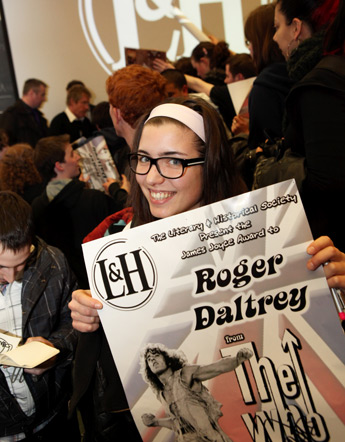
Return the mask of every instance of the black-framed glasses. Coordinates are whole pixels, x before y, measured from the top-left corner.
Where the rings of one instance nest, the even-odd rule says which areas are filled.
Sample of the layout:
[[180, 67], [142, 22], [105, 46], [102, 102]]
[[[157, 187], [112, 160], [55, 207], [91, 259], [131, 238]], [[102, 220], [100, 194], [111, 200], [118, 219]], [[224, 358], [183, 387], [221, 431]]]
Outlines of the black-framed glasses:
[[169, 179], [176, 179], [181, 177], [184, 173], [185, 168], [198, 165], [202, 165], [205, 161], [204, 158], [181, 159], [174, 157], [168, 157], [152, 158], [146, 155], [140, 154], [128, 154], [129, 163], [130, 167], [133, 172], [140, 175], [146, 175], [154, 164], [162, 177]]

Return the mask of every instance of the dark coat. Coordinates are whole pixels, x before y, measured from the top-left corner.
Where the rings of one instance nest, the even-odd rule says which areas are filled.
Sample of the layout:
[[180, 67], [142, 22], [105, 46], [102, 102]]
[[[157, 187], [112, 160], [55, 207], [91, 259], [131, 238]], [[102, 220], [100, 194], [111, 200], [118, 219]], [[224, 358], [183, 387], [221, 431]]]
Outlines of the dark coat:
[[217, 85], [212, 88], [210, 92], [210, 97], [213, 103], [217, 106], [220, 113], [223, 119], [229, 130], [231, 130], [232, 121], [236, 114], [236, 113], [227, 85]]
[[82, 288], [87, 288], [88, 284], [81, 246], [84, 237], [89, 233], [102, 221], [109, 215], [115, 212], [116, 205], [113, 199], [100, 191], [86, 188], [84, 183], [78, 180], [71, 180], [50, 203], [45, 190], [39, 197], [35, 198], [32, 204], [33, 213], [36, 230], [37, 235], [41, 237], [48, 243], [61, 249], [64, 253], [73, 270], [77, 276], [79, 284]]
[[29, 106], [20, 99], [16, 103], [5, 110], [0, 119], [0, 127], [6, 130], [9, 137], [9, 144], [12, 145], [18, 143], [27, 143], [34, 147], [39, 139], [48, 135], [48, 130], [47, 121], [39, 110], [30, 108]]
[[285, 100], [293, 84], [288, 75], [285, 62], [274, 63], [268, 66], [261, 71], [254, 82], [249, 97], [249, 112], [250, 118], [249, 125], [249, 136], [248, 143], [250, 148], [254, 149], [270, 137], [274, 139], [282, 136], [282, 128], [285, 105]]
[[[91, 442], [98, 440], [109, 442], [116, 440], [138, 442], [142, 440], [137, 430], [130, 412], [122, 383], [112, 356], [103, 328], [101, 326], [96, 332], [88, 333], [80, 333], [76, 352], [73, 382], [73, 393], [70, 403], [70, 413], [72, 414], [77, 406], [81, 412], [86, 431], [84, 442]], [[108, 228], [114, 225], [117, 231], [121, 231], [125, 225], [131, 221], [133, 213], [130, 207], [109, 216], [86, 237], [84, 242], [92, 241], [103, 236]]]
[[95, 129], [95, 127], [87, 117], [82, 120], [75, 120], [71, 123], [68, 118], [65, 112], [62, 112], [54, 117], [50, 124], [49, 131], [49, 135], [52, 136], [67, 134], [70, 135], [70, 142], [72, 143], [81, 137], [90, 138]]
[[288, 123], [285, 135], [287, 146], [306, 157], [306, 165], [307, 175], [301, 190], [301, 195], [306, 212], [314, 237], [327, 234], [343, 252], [345, 248], [345, 235], [342, 217], [339, 212], [339, 207], [342, 203], [345, 191], [345, 58], [340, 56], [326, 56], [309, 73], [292, 88], [287, 100], [287, 111]]

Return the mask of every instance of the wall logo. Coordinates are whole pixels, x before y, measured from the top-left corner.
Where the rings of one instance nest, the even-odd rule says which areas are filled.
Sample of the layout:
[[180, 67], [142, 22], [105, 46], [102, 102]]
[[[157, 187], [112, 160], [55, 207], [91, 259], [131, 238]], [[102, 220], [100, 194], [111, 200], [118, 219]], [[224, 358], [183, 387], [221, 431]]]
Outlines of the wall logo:
[[117, 239], [105, 245], [99, 252], [94, 261], [92, 269], [92, 283], [98, 296], [111, 307], [122, 310], [134, 310], [142, 307], [148, 303], [153, 296], [157, 283], [157, 271], [153, 259], [145, 249], [138, 247], [130, 251], [123, 253], [119, 253], [119, 245], [123, 251], [123, 246], [127, 241], [123, 239]]
[[[124, 48], [137, 48], [163, 50], [167, 52], [168, 59], [173, 61], [182, 56], [190, 56], [193, 49], [199, 42], [188, 29], [186, 22], [190, 22], [200, 30], [208, 28], [207, 17], [202, 17], [201, 8], [209, 5], [220, 8], [221, 12], [220, 17], [219, 29], [223, 29], [225, 41], [231, 42], [231, 48], [236, 52], [247, 52], [244, 42], [242, 0], [178, 0], [123, 0], [114, 0], [107, 2], [100, 0], [78, 0], [78, 9], [80, 21], [85, 38], [96, 60], [109, 75], [116, 70], [125, 66], [125, 53]], [[113, 13], [115, 24], [114, 29], [105, 29], [101, 14], [108, 19]], [[178, 20], [176, 14], [176, 4], [187, 20]], [[147, 31], [149, 23], [150, 36]], [[118, 54], [114, 48], [118, 49]]]

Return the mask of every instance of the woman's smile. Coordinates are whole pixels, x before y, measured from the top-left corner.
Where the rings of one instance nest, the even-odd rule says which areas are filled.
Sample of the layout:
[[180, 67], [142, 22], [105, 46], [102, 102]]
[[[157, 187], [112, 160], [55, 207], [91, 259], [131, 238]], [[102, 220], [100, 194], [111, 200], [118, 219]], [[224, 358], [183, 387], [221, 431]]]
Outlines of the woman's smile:
[[166, 200], [171, 197], [176, 193], [174, 192], [159, 191], [153, 190], [149, 190], [151, 197], [153, 200], [157, 201], [157, 202]]
[[[136, 175], [137, 182], [140, 186], [143, 193], [149, 204], [152, 215], [157, 218], [163, 218], [190, 210], [199, 207], [201, 203], [203, 192], [203, 165], [198, 165], [191, 167], [187, 167], [181, 177], [176, 179], [168, 179], [163, 177], [158, 171], [155, 165], [152, 165], [149, 171], [146, 175]], [[195, 139], [196, 135], [189, 129], [173, 123], [160, 124], [159, 126], [148, 123], [144, 127], [137, 153], [153, 158], [158, 158], [167, 156], [179, 159], [188, 159], [202, 157], [195, 145]]]

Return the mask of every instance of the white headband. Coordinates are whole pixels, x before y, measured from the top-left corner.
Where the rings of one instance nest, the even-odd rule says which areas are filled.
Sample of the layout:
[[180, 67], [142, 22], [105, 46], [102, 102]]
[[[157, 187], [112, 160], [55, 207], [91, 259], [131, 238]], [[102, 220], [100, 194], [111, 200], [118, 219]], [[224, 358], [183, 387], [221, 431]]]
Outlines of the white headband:
[[185, 125], [190, 129], [197, 135], [205, 142], [205, 133], [203, 117], [198, 113], [190, 108], [180, 104], [174, 103], [164, 103], [166, 104], [159, 105], [152, 110], [148, 118], [145, 122], [145, 124], [151, 119], [155, 117], [168, 117], [179, 121]]

